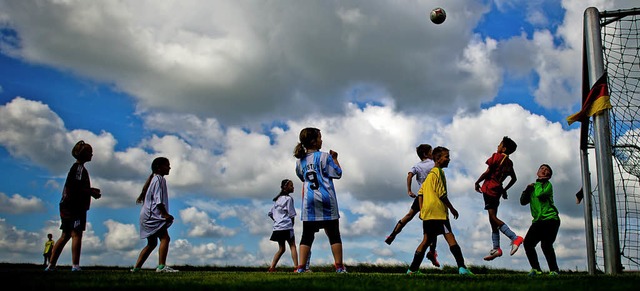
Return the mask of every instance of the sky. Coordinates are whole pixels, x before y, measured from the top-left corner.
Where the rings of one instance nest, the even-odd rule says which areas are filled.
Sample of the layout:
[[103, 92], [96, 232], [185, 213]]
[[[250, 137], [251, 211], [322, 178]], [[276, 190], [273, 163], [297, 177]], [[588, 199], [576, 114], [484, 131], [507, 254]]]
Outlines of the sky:
[[[450, 200], [460, 214], [451, 224], [468, 266], [530, 270], [524, 251], [487, 262], [482, 259], [491, 249], [491, 231], [481, 195], [474, 191], [474, 184], [504, 135], [519, 144], [512, 158], [518, 179], [497, 215], [522, 237], [532, 222], [528, 206], [520, 206], [517, 198], [526, 185], [535, 181], [538, 165], [548, 163], [553, 169], [554, 198], [562, 221], [555, 248], [561, 270], [587, 270], [583, 204], [576, 204], [575, 194], [581, 186], [578, 122], [568, 126], [565, 117], [580, 110], [583, 13], [588, 6], [602, 11], [633, 8], [637, 0], [442, 0], [294, 1], [205, 0], [159, 1], [0, 0], [0, 253], [0, 263], [41, 263], [46, 233], [60, 237], [58, 205], [67, 172], [75, 161], [69, 152], [79, 139], [93, 145], [94, 159], [86, 164], [93, 187], [102, 189], [102, 199], [92, 201], [82, 245], [81, 266], [132, 266], [147, 241], [139, 238], [139, 206], [135, 203], [155, 157], [166, 156], [173, 166], [168, 176], [169, 210], [176, 219], [170, 230], [169, 266], [261, 266], [267, 268], [278, 246], [269, 239], [273, 224], [267, 215], [282, 179], [295, 180], [294, 202], [299, 213], [302, 182], [296, 179], [293, 152], [301, 129], [314, 126], [322, 131], [323, 151], [338, 151], [344, 176], [336, 182], [345, 264], [409, 264], [423, 235], [419, 218], [412, 220], [390, 246], [383, 241], [413, 202], [406, 192], [406, 174], [418, 160], [415, 149], [421, 143], [450, 148], [451, 164], [445, 169]], [[312, 247], [311, 266], [334, 263], [326, 236], [320, 231]], [[441, 264], [456, 265], [445, 241], [440, 237], [437, 247]], [[445, 23], [438, 25], [429, 22], [429, 11], [440, 6], [448, 13]], [[60, 265], [71, 265], [70, 242], [59, 259]], [[155, 250], [143, 267], [154, 268], [158, 258]], [[288, 249], [278, 266], [293, 266]], [[298, 242], [302, 232], [299, 215], [294, 228]], [[509, 250], [509, 240], [501, 234], [501, 247]], [[538, 253], [543, 269], [549, 270], [539, 248]], [[434, 268], [425, 259], [422, 268]]]

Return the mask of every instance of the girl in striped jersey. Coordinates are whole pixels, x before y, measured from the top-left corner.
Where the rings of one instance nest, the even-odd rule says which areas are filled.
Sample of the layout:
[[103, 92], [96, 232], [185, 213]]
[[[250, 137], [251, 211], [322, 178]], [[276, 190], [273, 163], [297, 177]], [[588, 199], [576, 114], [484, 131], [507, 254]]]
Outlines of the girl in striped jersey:
[[[303, 231], [300, 246], [299, 262], [307, 262], [316, 232], [320, 229], [324, 229], [330, 243], [337, 273], [347, 273], [343, 263], [343, 253], [341, 237], [339, 229], [339, 213], [337, 200], [333, 183], [333, 179], [339, 179], [342, 175], [342, 170], [338, 161], [338, 153], [332, 150], [328, 152], [321, 152], [322, 138], [319, 128], [304, 128], [300, 133], [299, 137], [300, 141], [294, 150], [294, 156], [298, 159], [296, 163], [296, 174], [303, 183], [302, 196], [301, 219], [303, 223]], [[298, 268], [298, 272], [304, 272], [305, 266], [301, 264]]]

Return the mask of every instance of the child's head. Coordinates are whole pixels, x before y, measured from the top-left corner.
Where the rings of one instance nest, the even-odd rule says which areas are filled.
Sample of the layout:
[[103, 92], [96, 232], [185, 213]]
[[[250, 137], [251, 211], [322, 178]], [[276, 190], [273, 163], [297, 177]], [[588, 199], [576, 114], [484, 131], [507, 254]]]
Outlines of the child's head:
[[[153, 160], [151, 165], [151, 169], [153, 173], [165, 175], [168, 174], [168, 169], [164, 169], [162, 166], [167, 166], [171, 163], [169, 161], [166, 157], [158, 157]], [[166, 170], [166, 174], [161, 171]]]
[[448, 154], [450, 150], [446, 148], [441, 146], [437, 146], [439, 147], [434, 148], [432, 152], [432, 156], [434, 161], [436, 164], [436, 166], [443, 167], [447, 167], [449, 162]]
[[319, 150], [322, 145], [321, 134], [319, 129], [310, 127], [302, 129], [299, 135], [299, 142], [294, 151], [294, 156], [297, 158], [301, 158], [305, 156], [307, 150]]
[[93, 153], [91, 145], [90, 145], [86, 143], [82, 140], [81, 140], [76, 143], [71, 152], [72, 156], [78, 160], [83, 161], [90, 161], [92, 157]]
[[512, 154], [516, 150], [517, 146], [517, 144], [511, 139], [507, 136], [504, 136], [501, 142], [502, 146], [505, 148], [505, 152], [504, 153], [508, 155]]
[[431, 145], [427, 144], [421, 144], [417, 147], [416, 148], [416, 152], [420, 159], [423, 160], [430, 157], [432, 148]]
[[551, 167], [547, 164], [542, 164], [539, 168], [537, 172], [538, 179], [550, 179], [552, 175], [552, 171]]
[[51, 233], [47, 234], [47, 236], [49, 239], [53, 239], [51, 238], [53, 237]]

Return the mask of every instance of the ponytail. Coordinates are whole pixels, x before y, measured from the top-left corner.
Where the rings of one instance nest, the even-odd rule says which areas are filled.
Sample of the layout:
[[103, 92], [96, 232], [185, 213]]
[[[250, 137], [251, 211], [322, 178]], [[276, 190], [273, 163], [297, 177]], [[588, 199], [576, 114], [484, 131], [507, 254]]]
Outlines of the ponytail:
[[153, 177], [153, 175], [157, 173], [161, 165], [168, 164], [169, 162], [168, 158], [162, 157], [158, 157], [153, 160], [151, 167], [152, 172], [147, 179], [144, 185], [140, 194], [136, 200], [137, 205], [138, 204], [143, 204], [151, 181]]

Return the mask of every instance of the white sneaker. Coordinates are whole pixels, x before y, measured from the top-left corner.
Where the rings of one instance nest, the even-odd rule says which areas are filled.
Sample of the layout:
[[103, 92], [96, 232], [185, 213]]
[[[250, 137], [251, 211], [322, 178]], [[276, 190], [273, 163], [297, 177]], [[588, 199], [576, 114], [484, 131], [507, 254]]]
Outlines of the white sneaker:
[[156, 272], [164, 272], [168, 273], [179, 272], [179, 270], [176, 270], [168, 266], [164, 266], [162, 269], [158, 268], [156, 268]]

